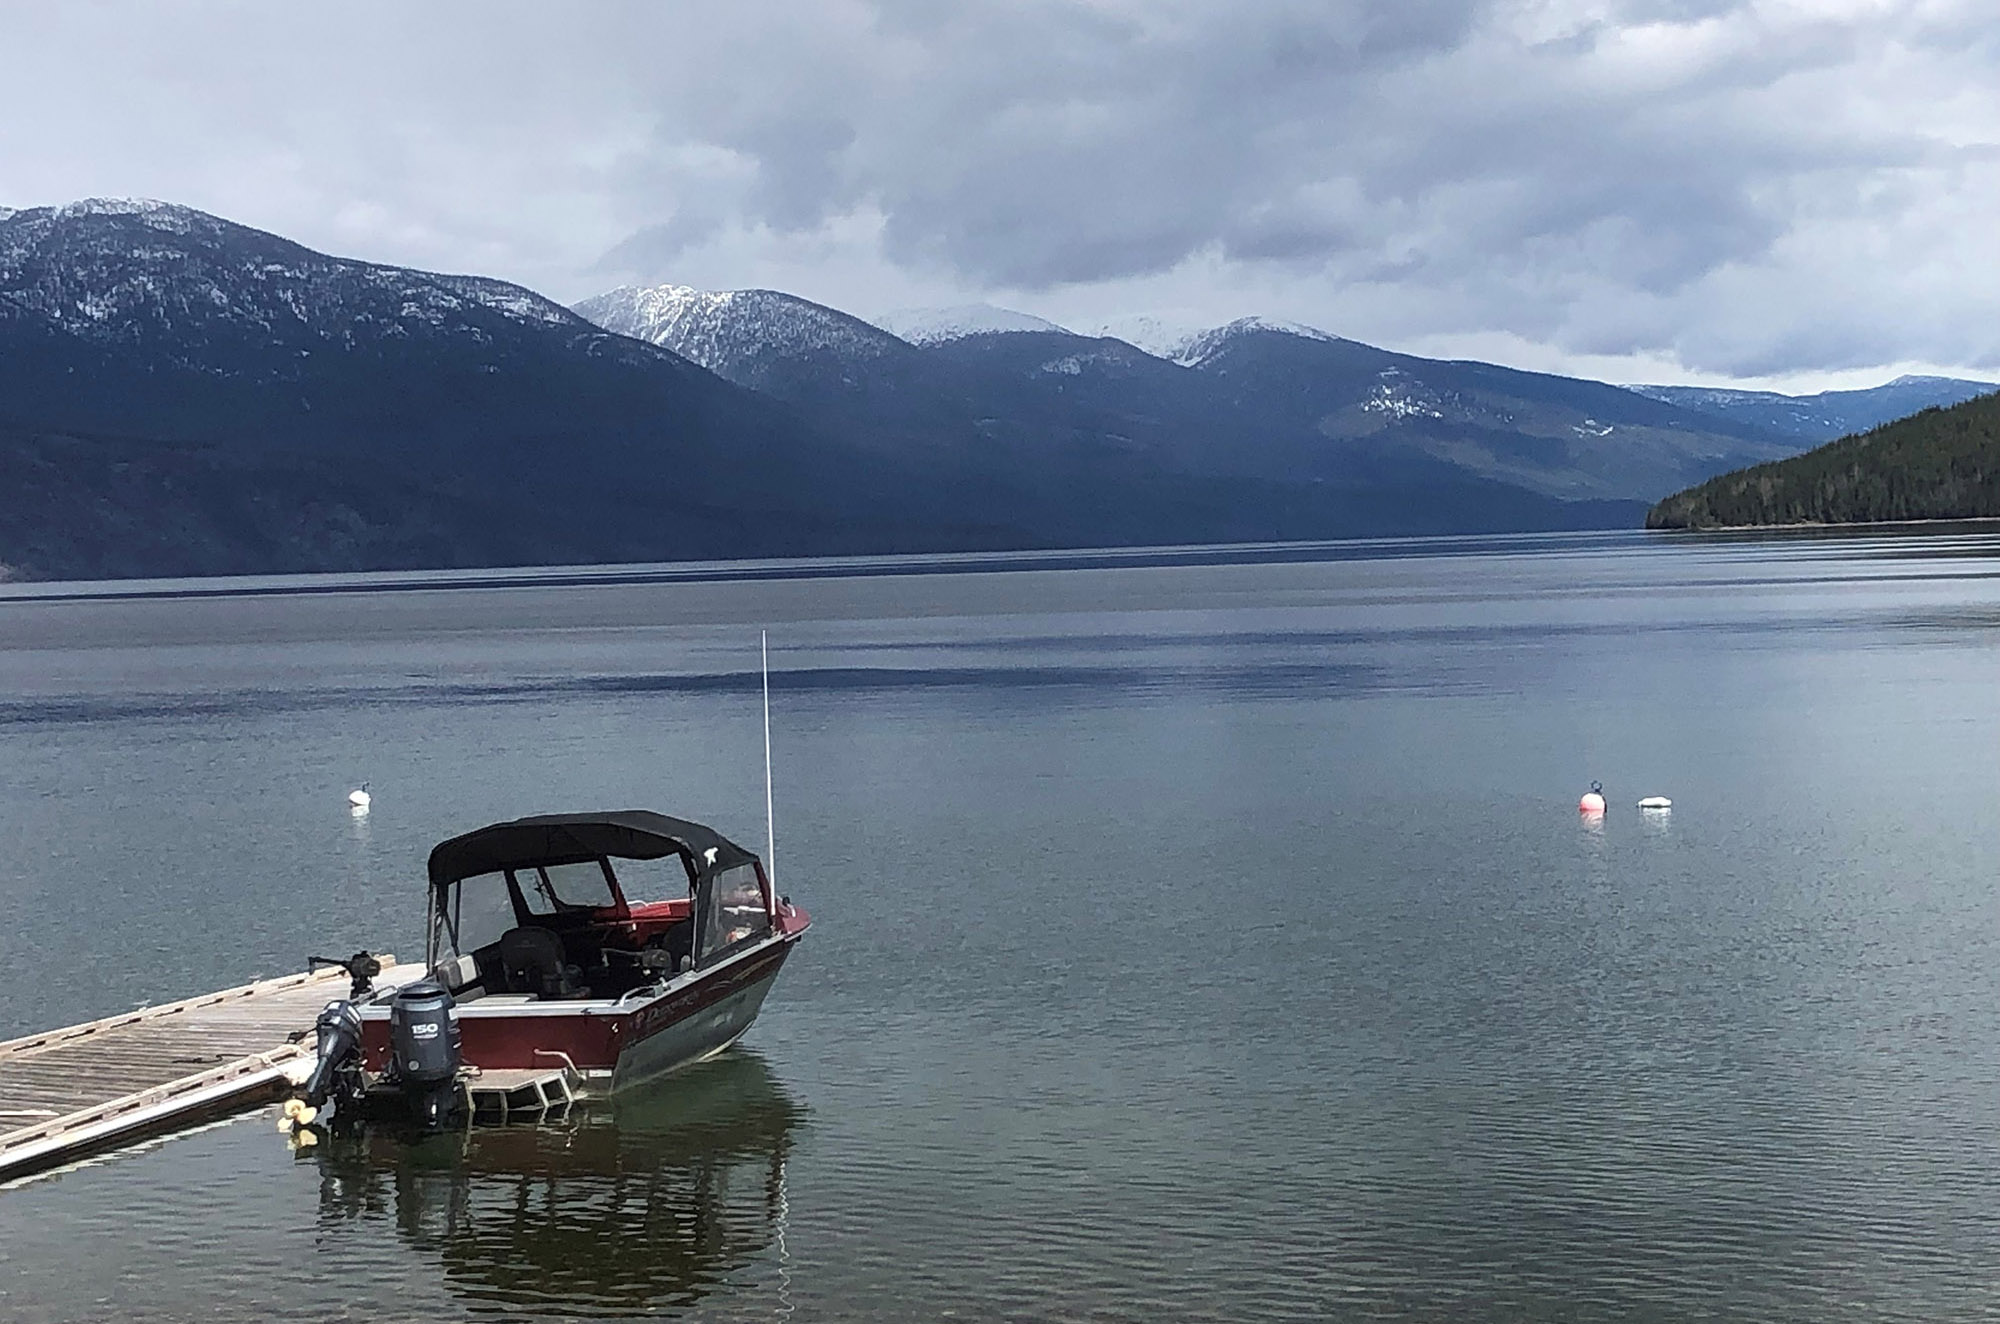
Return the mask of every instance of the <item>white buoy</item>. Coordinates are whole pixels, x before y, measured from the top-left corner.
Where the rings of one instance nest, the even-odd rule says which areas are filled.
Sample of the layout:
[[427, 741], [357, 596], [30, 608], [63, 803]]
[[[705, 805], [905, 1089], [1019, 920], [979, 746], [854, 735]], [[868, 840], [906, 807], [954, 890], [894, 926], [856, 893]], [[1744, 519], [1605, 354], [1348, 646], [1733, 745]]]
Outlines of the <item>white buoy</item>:
[[1662, 811], [1671, 810], [1672, 803], [1669, 798], [1662, 796], [1650, 796], [1638, 800], [1638, 807], [1643, 810]]
[[357, 813], [367, 813], [372, 805], [372, 798], [368, 790], [368, 783], [364, 782], [361, 787], [350, 792], [348, 801], [353, 811]]

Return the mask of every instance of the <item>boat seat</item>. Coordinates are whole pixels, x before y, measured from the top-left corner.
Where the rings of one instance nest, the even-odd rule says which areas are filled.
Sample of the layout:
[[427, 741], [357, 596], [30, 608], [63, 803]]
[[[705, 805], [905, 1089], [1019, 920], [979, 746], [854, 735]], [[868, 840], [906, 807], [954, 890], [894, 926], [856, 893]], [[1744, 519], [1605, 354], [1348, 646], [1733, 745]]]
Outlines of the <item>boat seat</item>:
[[431, 978], [445, 987], [453, 996], [455, 1001], [462, 1002], [478, 996], [483, 990], [480, 983], [480, 974], [475, 956], [462, 955], [441, 962], [431, 970]]
[[508, 930], [498, 939], [499, 976], [504, 987], [490, 990], [494, 992], [523, 993], [545, 998], [574, 997], [578, 991], [572, 984], [561, 940], [554, 932], [545, 928], [524, 926]]

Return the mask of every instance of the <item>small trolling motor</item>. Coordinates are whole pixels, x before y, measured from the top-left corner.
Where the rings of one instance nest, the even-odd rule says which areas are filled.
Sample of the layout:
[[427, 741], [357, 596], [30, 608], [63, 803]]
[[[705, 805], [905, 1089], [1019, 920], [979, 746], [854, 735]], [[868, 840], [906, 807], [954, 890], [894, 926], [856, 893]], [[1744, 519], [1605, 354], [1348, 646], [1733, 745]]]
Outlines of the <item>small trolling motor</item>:
[[350, 1000], [364, 999], [372, 990], [374, 978], [380, 975], [382, 968], [380, 959], [364, 949], [345, 959], [314, 956], [308, 958], [308, 971], [325, 966], [343, 969], [350, 977]]
[[335, 1000], [326, 1004], [315, 1023], [316, 1063], [303, 1088], [305, 1109], [296, 1111], [292, 1120], [309, 1125], [331, 1100], [335, 1106], [336, 1116], [349, 1111], [362, 1094], [360, 1042], [362, 1030], [359, 1014], [351, 1000]]
[[316, 956], [308, 958], [308, 970], [330, 965], [346, 972], [351, 983], [348, 998], [328, 1002], [315, 1021], [316, 1065], [303, 1087], [303, 1100], [287, 1103], [286, 1118], [296, 1126], [312, 1125], [332, 1101], [336, 1117], [352, 1113], [362, 1094], [360, 1042], [363, 1028], [354, 1003], [372, 993], [374, 978], [382, 972], [380, 960], [364, 949], [345, 959]]

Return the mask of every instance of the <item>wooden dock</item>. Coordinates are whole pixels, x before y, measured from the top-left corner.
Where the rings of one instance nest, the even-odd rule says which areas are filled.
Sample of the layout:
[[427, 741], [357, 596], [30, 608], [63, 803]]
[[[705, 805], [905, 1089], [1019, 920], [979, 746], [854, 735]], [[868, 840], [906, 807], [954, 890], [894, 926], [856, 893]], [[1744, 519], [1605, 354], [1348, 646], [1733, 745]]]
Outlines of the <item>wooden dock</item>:
[[[345, 972], [324, 970], [272, 979], [0, 1043], [0, 1183], [272, 1100], [303, 1080], [313, 1063], [312, 1022], [327, 1001], [347, 995]], [[385, 958], [377, 988], [393, 988], [422, 975], [424, 967]]]

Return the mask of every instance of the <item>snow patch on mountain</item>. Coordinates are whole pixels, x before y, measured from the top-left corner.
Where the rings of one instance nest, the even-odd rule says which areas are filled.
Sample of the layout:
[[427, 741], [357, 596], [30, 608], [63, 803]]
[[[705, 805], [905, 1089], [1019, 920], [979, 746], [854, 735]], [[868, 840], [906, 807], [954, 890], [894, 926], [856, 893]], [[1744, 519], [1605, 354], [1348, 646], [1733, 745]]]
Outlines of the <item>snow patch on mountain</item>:
[[1121, 340], [1155, 357], [1172, 360], [1205, 329], [1199, 323], [1147, 314], [1128, 314], [1107, 319], [1085, 328], [1085, 334]]
[[574, 315], [560, 304], [523, 287], [486, 277], [446, 275], [433, 278], [437, 283], [473, 302], [505, 314], [516, 320], [560, 324], [570, 323]]
[[1887, 387], [1933, 387], [1948, 390], [1955, 390], [1968, 387], [1993, 389], [1996, 384], [1988, 382], [1976, 382], [1934, 375], [1918, 374], [1903, 374], [1887, 383]]
[[1359, 406], [1362, 412], [1383, 414], [1396, 419], [1419, 417], [1441, 419], [1446, 416], [1438, 406], [1439, 402], [1418, 384], [1412, 383], [1407, 385], [1385, 381], [1373, 388]]
[[1736, 389], [1645, 385], [1628, 385], [1629, 390], [1653, 399], [1692, 408], [1713, 408], [1744, 404], [1790, 404], [1805, 398], [1788, 396], [1776, 392]]
[[191, 208], [154, 199], [138, 198], [92, 197], [56, 205], [52, 210], [55, 217], [62, 218], [95, 215], [148, 215], [165, 213], [189, 215], [199, 215]]
[[1045, 332], [1068, 333], [1067, 328], [1032, 315], [987, 304], [972, 304], [949, 307], [900, 309], [872, 318], [874, 325], [912, 344], [921, 345], [943, 342], [980, 334], [1022, 332]]
[[91, 216], [133, 217], [151, 229], [174, 234], [187, 234], [206, 223], [212, 226], [220, 223], [216, 219], [187, 206], [142, 198], [90, 198], [59, 205], [51, 210], [57, 220], [73, 220]]
[[754, 385], [771, 361], [822, 353], [847, 361], [869, 361], [909, 348], [896, 337], [847, 314], [791, 295], [767, 290], [708, 291], [668, 284], [646, 288], [622, 287], [576, 305], [575, 312], [607, 330], [666, 348], [737, 384]]
[[1041, 376], [1081, 376], [1087, 373], [1118, 373], [1129, 370], [1136, 362], [1144, 362], [1152, 356], [1114, 338], [1100, 338], [1097, 347], [1061, 356], [1041, 364], [1036, 371]]
[[1297, 323], [1254, 316], [1237, 319], [1223, 326], [1200, 332], [1187, 338], [1165, 356], [1185, 366], [1197, 367], [1212, 357], [1232, 341], [1247, 336], [1261, 334], [1280, 334], [1329, 343], [1338, 342], [1341, 338], [1316, 328]]

